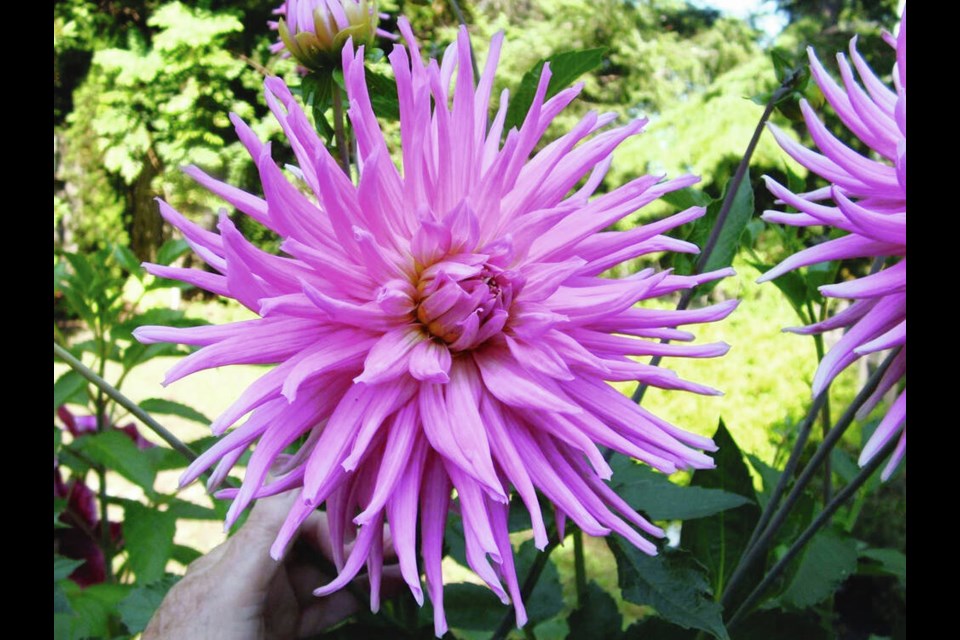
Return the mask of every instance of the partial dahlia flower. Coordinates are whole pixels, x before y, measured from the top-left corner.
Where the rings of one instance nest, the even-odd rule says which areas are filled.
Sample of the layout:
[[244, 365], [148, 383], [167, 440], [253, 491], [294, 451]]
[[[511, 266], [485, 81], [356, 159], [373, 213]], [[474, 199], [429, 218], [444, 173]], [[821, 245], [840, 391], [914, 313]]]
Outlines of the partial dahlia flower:
[[[785, 152], [810, 170], [833, 184], [808, 194], [794, 194], [768, 177], [767, 188], [783, 202], [801, 213], [764, 212], [764, 220], [796, 226], [827, 226], [846, 231], [846, 235], [801, 251], [765, 274], [759, 281], [768, 281], [799, 267], [826, 261], [868, 257], [881, 260], [883, 268], [862, 278], [819, 288], [825, 296], [853, 300], [848, 308], [828, 320], [791, 331], [808, 335], [841, 328], [848, 330], [821, 362], [813, 380], [813, 393], [819, 395], [842, 370], [866, 354], [900, 347], [900, 351], [873, 394], [857, 415], [864, 418], [906, 375], [906, 24], [904, 11], [897, 38], [885, 33], [884, 38], [896, 51], [892, 90], [879, 80], [856, 50], [856, 37], [850, 42], [850, 55], [864, 87], [856, 82], [851, 66], [842, 52], [837, 58], [844, 87], [834, 81], [809, 49], [812, 74], [827, 100], [848, 129], [872, 151], [869, 158], [847, 147], [828, 131], [805, 100], [800, 103], [809, 130], [821, 154], [802, 147], [771, 124], [771, 129]], [[863, 449], [859, 462], [863, 466], [892, 438], [899, 437], [899, 444], [881, 476], [886, 480], [906, 452], [906, 393], [903, 389]]]
[[[421, 570], [434, 605], [436, 634], [446, 632], [440, 567], [447, 514], [454, 508], [463, 520], [468, 564], [504, 602], [514, 602], [518, 626], [526, 621], [508, 533], [508, 503], [513, 490], [530, 513], [535, 543], [541, 550], [549, 542], [541, 498], [552, 503], [560, 527], [567, 517], [589, 535], [621, 534], [650, 555], [662, 531], [636, 513], [603, 482], [612, 475], [599, 447], [609, 447], [667, 473], [686, 468], [712, 468], [712, 440], [683, 431], [630, 401], [605, 381], [640, 380], [659, 387], [709, 394], [718, 393], [629, 356], [714, 357], [727, 352], [726, 344], [661, 345], [660, 338], [689, 342], [694, 336], [675, 327], [725, 318], [736, 305], [735, 300], [687, 312], [636, 308], [635, 303], [724, 277], [730, 269], [687, 277], [646, 269], [622, 279], [600, 277], [608, 268], [639, 256], [665, 250], [696, 252], [696, 247], [661, 234], [705, 213], [698, 207], [626, 232], [607, 228], [668, 192], [694, 184], [695, 177], [643, 176], [605, 194], [595, 195], [617, 145], [642, 130], [645, 120], [605, 130], [616, 116], [589, 113], [572, 130], [530, 157], [548, 126], [582, 89], [579, 85], [545, 99], [551, 73], [546, 65], [523, 125], [501, 137], [508, 102], [506, 90], [488, 128], [488, 105], [503, 34], [493, 37], [485, 69], [475, 88], [468, 37], [464, 28], [442, 58], [425, 65], [407, 22], [399, 22], [410, 49], [398, 45], [389, 56], [396, 78], [401, 117], [402, 174], [395, 166], [370, 104], [361, 51], [348, 43], [343, 53], [344, 76], [358, 152], [357, 185], [338, 168], [288, 89], [278, 77], [265, 80], [266, 97], [300, 163], [286, 174], [273, 162], [270, 149], [235, 115], [236, 130], [260, 169], [263, 199], [213, 179], [195, 167], [186, 169], [196, 180], [281, 236], [283, 256], [269, 255], [251, 245], [222, 213], [217, 234], [201, 229], [161, 201], [161, 212], [216, 272], [148, 265], [149, 272], [190, 283], [239, 301], [261, 317], [252, 321], [194, 328], [142, 327], [135, 334], [143, 342], [171, 341], [203, 347], [170, 370], [166, 383], [202, 369], [240, 363], [276, 364], [211, 425], [218, 436], [249, 413], [249, 418], [203, 454], [181, 478], [186, 485], [216, 462], [210, 484], [216, 485], [255, 440], [241, 489], [220, 492], [234, 500], [226, 520], [232, 524], [253, 499], [296, 488], [300, 495], [271, 551], [279, 559], [304, 519], [325, 504], [339, 576], [315, 592], [321, 596], [342, 588], [367, 564], [373, 609], [378, 608], [384, 523], [388, 523], [404, 580], [422, 604]], [[347, 557], [343, 542], [355, 537], [353, 549]]]
[[372, 43], [374, 36], [381, 32], [377, 27], [379, 19], [375, 1], [363, 0], [287, 0], [274, 13], [282, 16], [279, 21], [270, 25], [278, 28], [280, 40], [271, 47], [274, 52], [286, 51], [305, 67], [312, 70], [329, 67], [333, 63], [339, 62], [342, 49], [348, 39], [352, 39], [356, 46]]

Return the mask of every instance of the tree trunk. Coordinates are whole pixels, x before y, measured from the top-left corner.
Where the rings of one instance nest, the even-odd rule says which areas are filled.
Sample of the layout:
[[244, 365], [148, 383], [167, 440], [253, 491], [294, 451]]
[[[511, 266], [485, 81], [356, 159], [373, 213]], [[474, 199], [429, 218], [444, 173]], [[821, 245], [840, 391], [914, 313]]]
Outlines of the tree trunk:
[[154, 199], [157, 194], [152, 187], [152, 182], [159, 172], [159, 163], [151, 148], [140, 174], [128, 192], [128, 210], [132, 213], [128, 232], [133, 253], [142, 261], [152, 261], [156, 258], [157, 250], [163, 241], [163, 220], [159, 213], [158, 206]]

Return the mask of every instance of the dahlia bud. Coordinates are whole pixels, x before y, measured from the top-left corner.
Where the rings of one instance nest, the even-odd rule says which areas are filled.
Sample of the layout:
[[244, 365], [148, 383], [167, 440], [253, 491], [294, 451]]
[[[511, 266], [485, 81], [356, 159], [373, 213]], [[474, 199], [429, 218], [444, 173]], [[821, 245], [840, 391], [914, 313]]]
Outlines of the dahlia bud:
[[279, 12], [284, 14], [277, 24], [280, 38], [287, 51], [302, 65], [312, 71], [328, 69], [339, 63], [342, 48], [347, 39], [352, 37], [355, 45], [370, 44], [376, 34], [379, 16], [375, 2], [366, 0], [287, 0]]

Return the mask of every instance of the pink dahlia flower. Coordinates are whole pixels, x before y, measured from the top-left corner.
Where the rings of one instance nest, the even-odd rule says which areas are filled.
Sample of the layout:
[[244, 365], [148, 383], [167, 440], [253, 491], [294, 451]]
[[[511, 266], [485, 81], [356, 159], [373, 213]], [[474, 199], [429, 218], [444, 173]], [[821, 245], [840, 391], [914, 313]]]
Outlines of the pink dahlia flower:
[[[843, 230], [847, 234], [799, 252], [765, 274], [759, 281], [768, 281], [799, 267], [826, 261], [868, 257], [883, 260], [883, 268], [867, 276], [843, 283], [819, 287], [824, 296], [853, 300], [847, 308], [830, 319], [792, 331], [809, 335], [843, 327], [847, 331], [821, 362], [813, 381], [813, 394], [820, 394], [841, 371], [863, 355], [899, 347], [900, 351], [875, 392], [859, 412], [862, 419], [906, 375], [906, 26], [904, 11], [897, 38], [885, 33], [885, 39], [896, 51], [892, 90], [879, 80], [856, 50], [856, 37], [850, 42], [850, 56], [863, 84], [858, 84], [848, 60], [841, 52], [837, 57], [843, 84], [842, 88], [826, 71], [810, 49], [811, 72], [823, 94], [850, 132], [874, 152], [868, 158], [844, 145], [827, 130], [806, 101], [800, 101], [805, 121], [821, 154], [802, 147], [771, 124], [771, 129], [784, 151], [808, 169], [832, 183], [829, 187], [807, 194], [796, 195], [769, 178], [767, 188], [783, 202], [800, 213], [764, 212], [764, 220], [796, 226], [828, 226]], [[899, 436], [899, 443], [882, 476], [888, 478], [906, 451], [906, 391], [902, 390], [861, 453], [859, 464], [864, 465], [891, 439]]]
[[[590, 535], [620, 534], [651, 555], [662, 531], [637, 514], [603, 482], [612, 475], [599, 447], [608, 447], [669, 473], [682, 468], [711, 468], [712, 440], [683, 431], [630, 401], [604, 381], [641, 380], [655, 386], [712, 395], [717, 392], [630, 356], [714, 357], [727, 352], [727, 344], [661, 345], [660, 338], [689, 342], [694, 337], [676, 326], [719, 320], [734, 310], [735, 300], [688, 312], [637, 308], [634, 304], [722, 277], [731, 270], [681, 277], [649, 268], [619, 280], [600, 275], [623, 261], [663, 250], [694, 252], [696, 247], [661, 234], [705, 213], [698, 207], [629, 231], [609, 231], [614, 223], [663, 195], [698, 181], [645, 175], [603, 195], [595, 195], [618, 144], [641, 131], [645, 120], [606, 130], [616, 116], [589, 113], [570, 132], [532, 154], [550, 123], [580, 92], [580, 85], [545, 99], [551, 74], [546, 66], [523, 124], [502, 138], [508, 92], [488, 127], [488, 105], [503, 34], [493, 37], [485, 69], [475, 88], [466, 30], [438, 61], [424, 64], [409, 25], [399, 21], [410, 50], [398, 45], [389, 56], [396, 78], [401, 118], [402, 174], [395, 166], [370, 104], [361, 52], [348, 43], [343, 52], [344, 77], [358, 153], [357, 185], [339, 169], [282, 80], [265, 80], [266, 97], [300, 163], [286, 174], [273, 161], [270, 149], [236, 116], [237, 132], [259, 167], [264, 198], [248, 194], [190, 167], [187, 173], [243, 212], [281, 235], [283, 256], [267, 254], [250, 244], [224, 214], [216, 234], [200, 228], [162, 202], [161, 211], [215, 272], [150, 265], [147, 269], [238, 300], [261, 317], [233, 324], [192, 328], [142, 327], [135, 333], [142, 342], [171, 341], [203, 347], [170, 370], [166, 383], [202, 369], [240, 363], [277, 365], [247, 389], [211, 426], [219, 435], [249, 413], [249, 417], [201, 456], [181, 478], [186, 485], [215, 463], [214, 486], [256, 440], [241, 489], [220, 492], [234, 499], [227, 520], [231, 524], [253, 499], [296, 488], [300, 495], [271, 551], [278, 559], [303, 521], [325, 503], [339, 576], [315, 592], [326, 595], [346, 585], [366, 563], [376, 610], [383, 555], [383, 526], [388, 522], [403, 578], [422, 604], [421, 570], [434, 605], [436, 634], [445, 632], [441, 575], [442, 542], [453, 488], [465, 531], [467, 562], [505, 604], [512, 600], [520, 626], [526, 621], [507, 526], [509, 496], [514, 490], [530, 514], [535, 542], [541, 550], [549, 541], [539, 494], [553, 505], [558, 522], [569, 518]], [[347, 557], [343, 541], [356, 537]]]

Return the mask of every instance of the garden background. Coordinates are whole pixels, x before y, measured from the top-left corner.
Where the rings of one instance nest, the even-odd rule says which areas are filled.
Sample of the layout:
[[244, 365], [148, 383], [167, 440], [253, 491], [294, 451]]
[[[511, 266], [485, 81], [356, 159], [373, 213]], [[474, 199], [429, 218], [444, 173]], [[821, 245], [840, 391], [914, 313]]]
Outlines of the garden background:
[[[295, 64], [268, 52], [277, 35], [266, 26], [276, 1], [63, 0], [54, 4], [54, 338], [134, 400], [184, 441], [209, 446], [207, 424], [264, 370], [253, 365], [203, 372], [163, 389], [159, 381], [185, 349], [169, 345], [141, 346], [131, 341], [130, 330], [146, 322], [233, 321], [253, 316], [237, 304], [145, 275], [140, 261], [196, 263], [183, 241], [162, 221], [154, 198], [160, 197], [205, 228], [213, 228], [222, 203], [179, 170], [190, 163], [251, 193], [260, 189], [256, 169], [237, 140], [227, 114], [235, 111], [264, 139], [284, 139], [262, 98], [261, 85], [265, 72], [297, 81]], [[479, 57], [494, 31], [505, 30], [506, 42], [494, 91], [517, 87], [536, 62], [564, 51], [596, 49], [597, 63], [582, 77], [587, 89], [553, 127], [565, 131], [588, 109], [651, 119], [644, 133], [622, 145], [604, 185], [616, 186], [642, 173], [700, 174], [699, 197], [719, 198], [740, 160], [768, 97], [786, 69], [804, 61], [808, 43], [827, 61], [859, 33], [859, 49], [877, 71], [891, 68], [894, 53], [879, 38], [899, 17], [897, 2], [889, 0], [780, 0], [762, 5], [784, 25], [775, 35], [757, 28], [764, 20], [732, 17], [703, 2], [599, 0], [491, 0], [460, 3]], [[757, 277], [810, 239], [763, 223], [758, 213], [774, 205], [759, 176], [810, 189], [820, 185], [764, 134], [750, 166], [752, 212], [736, 239], [733, 265], [738, 272], [705, 294], [714, 302], [736, 298], [743, 302], [729, 320], [700, 328], [699, 338], [734, 345], [723, 360], [677, 361], [679, 375], [724, 390], [721, 399], [649, 390], [643, 405], [676, 425], [712, 437], [721, 418], [745, 457], [756, 491], [783, 465], [810, 402], [810, 383], [822, 344], [780, 330], [803, 323], [797, 313], [821, 314], [813, 294], [753, 283]], [[70, 451], [62, 417], [55, 420], [55, 457], [98, 492], [104, 477], [111, 489], [100, 519], [129, 522], [136, 511], [148, 525], [126, 527], [104, 584], [82, 590], [63, 579], [76, 565], [55, 566], [55, 631], [58, 637], [126, 637], [142, 628], [163, 592], [192, 559], [221, 543], [224, 508], [197, 484], [175, 492], [183, 462], [163, 446], [139, 458], [116, 459], [117, 438]], [[873, 480], [838, 521], [850, 538], [822, 549], [841, 569], [809, 586], [793, 570], [778, 590], [782, 610], [836, 638], [900, 637], [906, 621], [905, 573], [899, 569], [905, 548], [905, 470], [883, 485]], [[392, 17], [380, 25], [392, 31], [396, 15], [405, 14], [430, 55], [438, 55], [455, 36], [459, 18], [452, 2], [396, 0], [379, 3]], [[538, 638], [567, 638], [577, 601], [572, 543], [555, 551], [542, 589], [553, 589], [555, 607], [532, 627]], [[624, 628], [651, 615], [651, 607], [631, 603], [621, 594], [614, 557], [603, 540], [587, 537], [586, 574], [613, 597]], [[55, 361], [55, 411], [63, 405], [79, 416], [96, 412], [97, 394], [61, 362]], [[831, 458], [832, 476], [839, 482], [852, 478], [867, 422], [855, 424]], [[833, 383], [831, 403], [847, 406], [876, 363], [864, 359]], [[843, 263], [808, 269], [801, 288], [863, 271], [863, 264]], [[277, 238], [245, 217], [229, 212], [242, 232], [264, 249], [277, 250]], [[781, 106], [771, 120], [809, 142], [794, 101]], [[479, 582], [451, 555], [445, 559], [445, 583]], [[485, 637], [486, 621], [459, 620], [449, 613], [458, 637]], [[664, 202], [620, 224], [626, 228], [675, 210]], [[134, 421], [115, 406], [110, 422], [120, 426]], [[292, 159], [290, 149], [279, 143], [273, 153], [279, 163]], [[844, 131], [829, 111], [823, 115], [838, 136]], [[702, 244], [703, 226], [683, 233]], [[55, 500], [55, 528], [67, 503]], [[690, 473], [678, 473], [670, 481], [689, 485]], [[810, 83], [805, 95], [817, 105], [817, 89]], [[621, 269], [637, 270], [645, 264], [637, 260]], [[161, 443], [152, 433], [140, 427], [143, 437]], [[678, 267], [663, 257], [657, 267]]]

